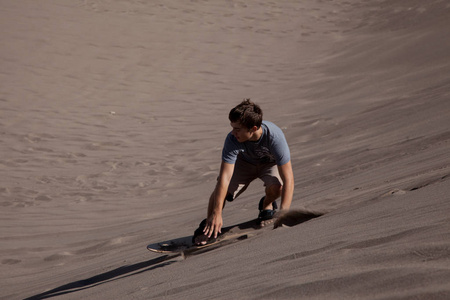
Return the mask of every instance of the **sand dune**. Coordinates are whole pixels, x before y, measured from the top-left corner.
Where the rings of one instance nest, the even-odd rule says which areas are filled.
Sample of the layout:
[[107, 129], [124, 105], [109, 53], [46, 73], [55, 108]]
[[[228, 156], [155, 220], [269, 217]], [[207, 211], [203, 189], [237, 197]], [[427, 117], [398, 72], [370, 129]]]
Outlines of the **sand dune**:
[[[449, 205], [450, 143], [449, 117], [450, 113], [450, 5], [443, 1], [313, 1], [298, 3], [290, 1], [121, 1], [117, 0], [37, 1], [1, 1], [0, 36], [0, 206], [0, 299], [212, 299], [450, 299], [450, 209]], [[191, 234], [206, 212], [206, 203], [216, 181], [223, 139], [230, 129], [227, 118], [229, 109], [248, 96], [263, 107], [265, 118], [281, 126], [290, 145], [296, 182], [293, 208], [327, 213], [313, 220], [291, 227], [283, 227], [212, 251], [187, 257], [157, 255], [144, 249], [147, 244]], [[256, 181], [240, 199], [227, 206], [223, 217], [227, 226], [255, 218], [263, 186]]]

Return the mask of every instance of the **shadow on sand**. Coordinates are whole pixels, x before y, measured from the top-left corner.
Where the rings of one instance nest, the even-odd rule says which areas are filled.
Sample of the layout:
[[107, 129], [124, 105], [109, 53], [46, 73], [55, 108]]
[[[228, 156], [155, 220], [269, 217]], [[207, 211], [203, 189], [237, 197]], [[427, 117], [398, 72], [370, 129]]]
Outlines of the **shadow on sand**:
[[26, 300], [30, 300], [45, 299], [71, 293], [90, 288], [122, 278], [163, 267], [174, 263], [176, 261], [170, 261], [171, 259], [176, 258], [180, 254], [175, 254], [173, 255], [166, 255], [150, 260], [127, 266], [120, 267], [116, 269], [85, 279], [66, 284], [40, 294], [23, 299]]

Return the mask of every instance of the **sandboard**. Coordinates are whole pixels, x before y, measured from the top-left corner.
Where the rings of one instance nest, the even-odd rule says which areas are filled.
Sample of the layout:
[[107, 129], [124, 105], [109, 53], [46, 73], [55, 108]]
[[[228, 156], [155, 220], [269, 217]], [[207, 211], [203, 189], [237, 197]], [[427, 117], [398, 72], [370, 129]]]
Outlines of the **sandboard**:
[[192, 241], [192, 235], [156, 243], [149, 244], [146, 248], [150, 251], [160, 253], [172, 253], [191, 252], [213, 246], [218, 246], [245, 239], [255, 234], [256, 231], [265, 228], [269, 228], [270, 226], [266, 227], [262, 227], [257, 219], [255, 219], [244, 223], [222, 228], [222, 234], [215, 240], [204, 245], [194, 245]]
[[213, 249], [228, 244], [240, 241], [256, 235], [262, 234], [264, 231], [273, 229], [280, 226], [286, 226], [291, 227], [323, 215], [323, 213], [312, 212], [301, 210], [295, 210], [287, 213], [277, 219], [273, 225], [261, 226], [259, 219], [254, 219], [246, 222], [222, 228], [222, 233], [215, 241], [202, 245], [194, 245], [192, 241], [192, 236], [187, 236], [166, 241], [149, 244], [146, 248], [150, 251], [158, 253], [192, 253], [206, 248]]

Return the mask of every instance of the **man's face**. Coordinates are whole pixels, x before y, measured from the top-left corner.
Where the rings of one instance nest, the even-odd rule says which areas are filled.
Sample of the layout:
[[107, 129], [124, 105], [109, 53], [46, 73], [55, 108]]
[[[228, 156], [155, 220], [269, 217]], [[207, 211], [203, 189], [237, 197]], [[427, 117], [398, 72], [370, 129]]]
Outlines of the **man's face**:
[[231, 122], [230, 124], [233, 129], [232, 131], [232, 135], [241, 143], [245, 142], [249, 140], [253, 137], [254, 131], [253, 129], [249, 129], [239, 123], [237, 123]]

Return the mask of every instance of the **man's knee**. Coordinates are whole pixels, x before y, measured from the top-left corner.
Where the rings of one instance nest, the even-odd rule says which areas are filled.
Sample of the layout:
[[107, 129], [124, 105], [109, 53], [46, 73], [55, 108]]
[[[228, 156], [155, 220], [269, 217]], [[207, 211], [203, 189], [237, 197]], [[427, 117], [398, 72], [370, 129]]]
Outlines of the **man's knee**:
[[278, 198], [280, 196], [281, 196], [282, 189], [282, 185], [280, 184], [272, 184], [266, 188], [266, 194], [271, 197]]
[[233, 196], [234, 195], [228, 192], [225, 198], [226, 201], [231, 202], [233, 201], [235, 197]]

